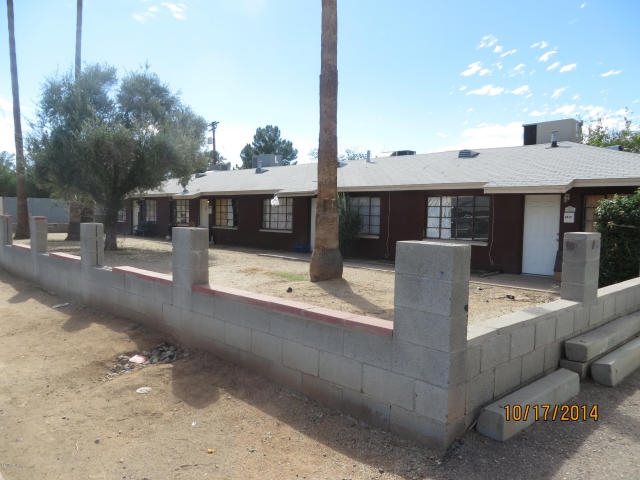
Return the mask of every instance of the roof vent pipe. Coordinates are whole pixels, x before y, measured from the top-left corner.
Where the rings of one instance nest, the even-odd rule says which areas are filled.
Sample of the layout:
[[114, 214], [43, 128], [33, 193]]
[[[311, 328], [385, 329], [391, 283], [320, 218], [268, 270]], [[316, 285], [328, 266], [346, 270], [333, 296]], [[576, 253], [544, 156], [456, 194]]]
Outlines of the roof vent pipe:
[[371, 159], [371, 154], [370, 150], [367, 150], [366, 157], [366, 163], [370, 163]]
[[557, 139], [557, 135], [558, 131], [557, 130], [553, 130], [551, 134], [551, 147], [554, 148], [558, 147]]

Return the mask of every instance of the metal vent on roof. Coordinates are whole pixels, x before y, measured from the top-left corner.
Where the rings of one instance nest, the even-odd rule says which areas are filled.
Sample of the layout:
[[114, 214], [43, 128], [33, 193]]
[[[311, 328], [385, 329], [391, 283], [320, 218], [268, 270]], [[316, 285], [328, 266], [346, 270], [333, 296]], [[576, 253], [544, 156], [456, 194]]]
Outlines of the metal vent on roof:
[[460, 150], [458, 156], [458, 158], [473, 158], [479, 155], [479, 152], [478, 152], [471, 150]]

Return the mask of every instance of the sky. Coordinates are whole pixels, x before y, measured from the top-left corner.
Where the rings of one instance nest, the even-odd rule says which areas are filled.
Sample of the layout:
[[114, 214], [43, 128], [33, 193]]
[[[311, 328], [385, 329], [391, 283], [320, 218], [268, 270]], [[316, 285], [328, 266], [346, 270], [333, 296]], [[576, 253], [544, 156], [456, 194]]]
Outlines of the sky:
[[[640, 28], [640, 3], [635, 0], [540, 0], [536, 2], [485, 0], [435, 1], [431, 0], [338, 0], [338, 150], [371, 151], [373, 157], [408, 149], [423, 153], [438, 151], [523, 145], [522, 125], [571, 117], [588, 123], [602, 117], [608, 127], [621, 129], [626, 115], [637, 129], [640, 122]], [[188, 105], [208, 122], [217, 121], [216, 148], [227, 160], [238, 165], [243, 146], [252, 141], [256, 128], [275, 124], [298, 151], [298, 162], [310, 161], [309, 152], [318, 146], [321, 0], [185, 0], [178, 2], [147, 0], [83, 0], [82, 64], [104, 63], [117, 67], [121, 75], [148, 66]], [[36, 115], [44, 81], [72, 71], [75, 55], [76, 0], [15, 0], [14, 5], [16, 44], [23, 132], [27, 133]], [[7, 28], [3, 29], [0, 46], [0, 150], [14, 152], [11, 84]], [[6, 23], [6, 2], [1, 2], [0, 16]]]

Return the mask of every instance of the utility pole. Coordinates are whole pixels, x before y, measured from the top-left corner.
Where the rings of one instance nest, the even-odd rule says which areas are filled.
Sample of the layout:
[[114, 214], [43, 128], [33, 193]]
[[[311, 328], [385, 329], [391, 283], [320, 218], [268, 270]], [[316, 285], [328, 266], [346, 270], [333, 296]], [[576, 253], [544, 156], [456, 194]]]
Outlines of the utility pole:
[[213, 148], [212, 153], [212, 157], [211, 166], [215, 165], [218, 161], [218, 157], [216, 147], [215, 135], [216, 129], [219, 123], [218, 121], [213, 121], [209, 124], [210, 130], [212, 133], [212, 146]]

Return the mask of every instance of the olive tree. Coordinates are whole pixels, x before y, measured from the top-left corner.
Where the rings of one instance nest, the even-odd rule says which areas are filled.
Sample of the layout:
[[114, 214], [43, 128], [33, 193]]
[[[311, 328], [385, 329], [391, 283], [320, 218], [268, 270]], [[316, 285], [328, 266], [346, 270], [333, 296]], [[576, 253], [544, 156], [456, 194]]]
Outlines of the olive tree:
[[205, 168], [206, 158], [202, 153], [205, 137], [206, 121], [181, 102], [157, 76], [146, 69], [127, 74], [119, 81], [115, 67], [94, 65], [85, 68], [76, 79], [70, 73], [58, 78], [47, 79], [43, 89], [37, 119], [28, 143], [36, 174], [41, 182], [54, 186], [62, 196], [78, 193], [89, 196], [104, 209], [106, 241], [105, 250], [117, 249], [117, 217], [127, 195], [142, 190], [155, 188], [168, 178], [179, 178], [184, 186], [192, 174]]

